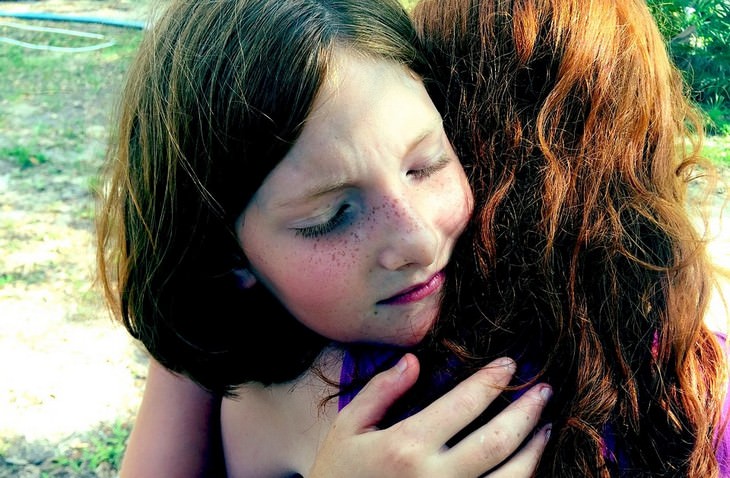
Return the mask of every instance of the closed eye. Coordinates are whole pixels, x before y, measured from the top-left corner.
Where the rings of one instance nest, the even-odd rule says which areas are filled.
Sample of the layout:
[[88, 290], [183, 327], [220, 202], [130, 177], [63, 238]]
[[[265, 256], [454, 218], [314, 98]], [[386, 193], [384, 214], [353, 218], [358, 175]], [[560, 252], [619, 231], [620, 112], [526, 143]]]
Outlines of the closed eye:
[[323, 223], [294, 229], [297, 235], [306, 238], [316, 238], [331, 233], [347, 222], [349, 215], [349, 211], [351, 207], [349, 204], [343, 204], [329, 220]]
[[406, 175], [417, 179], [425, 179], [435, 174], [443, 169], [451, 162], [452, 158], [445, 154], [444, 154], [434, 163], [428, 166], [418, 169], [414, 169], [407, 171]]

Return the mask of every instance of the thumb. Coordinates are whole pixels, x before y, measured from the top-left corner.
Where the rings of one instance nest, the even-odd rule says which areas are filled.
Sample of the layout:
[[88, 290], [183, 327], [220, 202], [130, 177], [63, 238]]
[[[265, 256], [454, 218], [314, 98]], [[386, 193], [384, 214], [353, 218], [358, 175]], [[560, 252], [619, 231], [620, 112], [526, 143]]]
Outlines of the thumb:
[[342, 419], [355, 428], [354, 433], [369, 431], [375, 428], [385, 415], [389, 407], [411, 387], [415, 384], [421, 369], [417, 358], [412, 353], [407, 353], [392, 367], [374, 376], [365, 386], [340, 413]]

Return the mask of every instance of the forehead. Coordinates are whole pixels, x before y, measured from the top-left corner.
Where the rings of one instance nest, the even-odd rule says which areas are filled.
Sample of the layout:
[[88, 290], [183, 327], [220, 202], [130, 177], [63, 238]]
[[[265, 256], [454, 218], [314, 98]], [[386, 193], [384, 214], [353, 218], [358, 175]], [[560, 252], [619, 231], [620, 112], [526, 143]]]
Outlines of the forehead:
[[[394, 142], [406, 135], [413, 135], [416, 130], [440, 128], [441, 119], [425, 89], [421, 78], [406, 66], [395, 62], [364, 55], [347, 49], [337, 49], [323, 82], [316, 96], [298, 143], [303, 143], [315, 136], [320, 136], [323, 141], [333, 144], [342, 139], [356, 140], [360, 135], [367, 136], [368, 141], [377, 140], [376, 144]], [[377, 136], [372, 134], [377, 129]]]
[[259, 200], [289, 201], [303, 194], [304, 189], [331, 188], [341, 184], [355, 183], [369, 177], [378, 165], [395, 164], [403, 160], [417, 143], [430, 135], [442, 133], [441, 118], [429, 97], [420, 78], [404, 66], [393, 62], [370, 58], [346, 50], [338, 52], [314, 102], [301, 134], [288, 153], [265, 180], [257, 195]]

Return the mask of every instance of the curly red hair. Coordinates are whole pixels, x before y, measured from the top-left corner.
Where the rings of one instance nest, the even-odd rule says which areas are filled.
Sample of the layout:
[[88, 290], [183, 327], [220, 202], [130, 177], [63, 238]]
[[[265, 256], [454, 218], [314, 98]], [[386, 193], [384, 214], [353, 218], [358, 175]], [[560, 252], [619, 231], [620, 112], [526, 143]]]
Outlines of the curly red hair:
[[[459, 314], [441, 324], [440, 337], [463, 355], [489, 358], [507, 353], [537, 367], [536, 374], [556, 389], [548, 417], [554, 423], [552, 436], [537, 476], [655, 476], [710, 477], [719, 475], [715, 449], [726, 386], [725, 360], [721, 346], [704, 322], [713, 280], [704, 242], [685, 206], [689, 184], [698, 174], [708, 174], [709, 168], [701, 159], [702, 119], [690, 99], [681, 75], [670, 60], [664, 41], [645, 2], [636, 0], [422, 0], [413, 15], [436, 75], [434, 97], [440, 102], [449, 133], [470, 174], [477, 203], [467, 256], [461, 259]], [[463, 327], [465, 316], [473, 333], [465, 344], [451, 332]], [[477, 272], [468, 268], [476, 257]]]

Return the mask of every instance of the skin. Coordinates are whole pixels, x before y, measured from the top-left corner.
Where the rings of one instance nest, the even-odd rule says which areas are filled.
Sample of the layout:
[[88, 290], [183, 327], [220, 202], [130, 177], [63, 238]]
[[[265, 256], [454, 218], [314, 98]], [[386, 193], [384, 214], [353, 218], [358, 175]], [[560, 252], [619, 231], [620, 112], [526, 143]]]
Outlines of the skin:
[[[279, 477], [300, 474], [308, 478], [337, 477], [419, 478], [488, 476], [518, 478], [532, 476], [549, 436], [549, 426], [532, 433], [542, 410], [552, 392], [546, 383], [535, 386], [496, 417], [451, 448], [444, 446], [447, 441], [482, 412], [499, 394], [515, 371], [514, 361], [504, 358], [494, 362], [467, 379], [424, 410], [388, 428], [380, 429], [376, 425], [397, 398], [416, 382], [420, 367], [414, 355], [406, 354], [394, 367], [374, 377], [349, 405], [338, 413], [334, 401], [318, 408], [324, 390], [322, 380], [310, 373], [292, 383], [265, 387], [255, 384], [244, 385], [237, 401], [225, 399], [222, 408], [222, 435], [228, 477]], [[337, 351], [330, 351], [325, 362], [337, 368]]]
[[[218, 425], [220, 405], [220, 399], [204, 390], [187, 378], [174, 375], [155, 361], [151, 359], [145, 384], [145, 390], [135, 420], [135, 425], [127, 442], [120, 472], [120, 477], [198, 477], [211, 476], [210, 468], [219, 458], [217, 454], [220, 446], [218, 439], [220, 433]], [[170, 405], [173, 396], [174, 406]]]
[[[238, 221], [239, 239], [250, 263], [249, 278], [263, 282], [302, 323], [335, 341], [367, 341], [400, 345], [417, 344], [436, 320], [440, 304], [443, 270], [472, 210], [472, 198], [466, 176], [446, 137], [440, 117], [420, 81], [400, 66], [340, 52], [336, 69], [318, 95], [310, 118], [292, 149], [264, 181]], [[312, 371], [292, 382], [264, 387], [254, 383], [241, 386], [235, 399], [224, 399], [220, 410], [223, 445], [228, 477], [294, 476], [339, 476], [458, 477], [479, 476], [495, 467], [519, 446], [533, 429], [551, 389], [539, 384], [496, 419], [448, 450], [444, 444], [490, 404], [515, 371], [511, 359], [479, 372], [429, 408], [387, 429], [378, 431], [377, 424], [393, 401], [417, 380], [419, 369], [415, 356], [407, 355], [398, 365], [376, 380], [338, 415], [336, 400], [325, 400], [337, 390]], [[530, 476], [547, 438], [545, 429], [493, 476]], [[342, 352], [336, 347], [327, 350], [318, 360], [316, 369], [336, 383], [340, 373]]]
[[[532, 476], [550, 434], [550, 426], [545, 426], [532, 436], [522, 448], [516, 449], [533, 428], [540, 413], [551, 393], [550, 387], [544, 384], [534, 387], [486, 425], [478, 429], [450, 449], [444, 446], [445, 442], [471, 421], [498, 396], [515, 371], [515, 363], [509, 358], [497, 359], [463, 382], [422, 411], [387, 429], [379, 430], [374, 425], [383, 415], [398, 391], [415, 381], [418, 371], [418, 363], [414, 356], [406, 354], [396, 366], [376, 376], [340, 414], [321, 447], [317, 460], [309, 476], [328, 477], [355, 476], [353, 470], [357, 469], [357, 476], [405, 478], [434, 477], [461, 477], [484, 476], [492, 478], [516, 478]], [[510, 459], [503, 461], [516, 450]]]
[[239, 238], [254, 276], [264, 283], [300, 322], [322, 335], [340, 342], [362, 341], [411, 346], [419, 342], [437, 319], [444, 274], [456, 240], [466, 225], [472, 209], [472, 196], [464, 171], [443, 130], [441, 118], [420, 81], [401, 66], [342, 53], [336, 69], [315, 99], [312, 115], [292, 149], [263, 182], [239, 220]]

